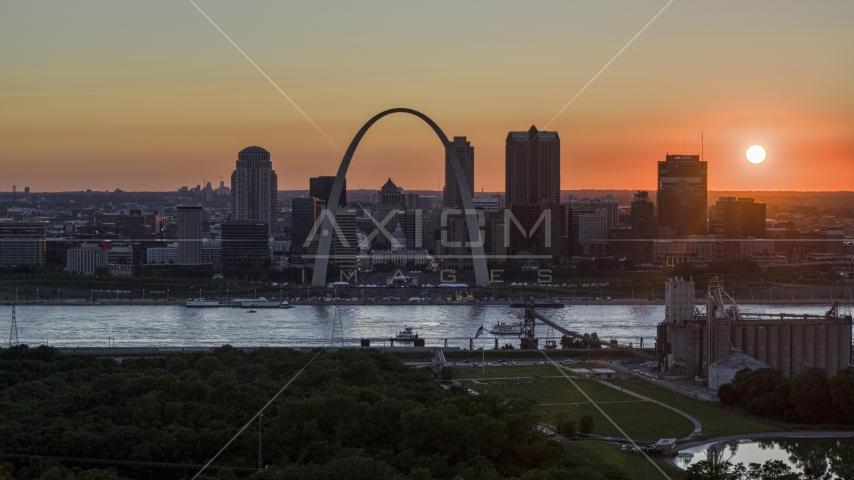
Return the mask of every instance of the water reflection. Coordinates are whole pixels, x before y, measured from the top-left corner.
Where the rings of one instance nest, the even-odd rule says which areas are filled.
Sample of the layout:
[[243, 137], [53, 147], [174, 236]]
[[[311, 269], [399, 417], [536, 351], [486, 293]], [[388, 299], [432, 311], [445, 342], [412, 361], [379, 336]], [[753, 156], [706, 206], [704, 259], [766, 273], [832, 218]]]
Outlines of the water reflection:
[[743, 463], [746, 467], [751, 463], [763, 464], [770, 460], [779, 460], [784, 462], [795, 472], [800, 474], [801, 478], [809, 480], [846, 479], [854, 478], [854, 438], [831, 438], [825, 439], [801, 437], [792, 438], [728, 441], [691, 448], [681, 452], [676, 462], [684, 469], [702, 460], [717, 464], [727, 461], [733, 464]]

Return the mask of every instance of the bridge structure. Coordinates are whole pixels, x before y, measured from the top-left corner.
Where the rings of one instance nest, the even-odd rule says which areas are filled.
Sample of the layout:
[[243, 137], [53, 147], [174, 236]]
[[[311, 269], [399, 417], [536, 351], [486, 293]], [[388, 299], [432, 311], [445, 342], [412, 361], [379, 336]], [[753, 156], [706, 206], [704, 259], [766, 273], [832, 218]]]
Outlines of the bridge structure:
[[489, 280], [478, 216], [474, 208], [472, 193], [468, 191], [466, 178], [462, 165], [446, 135], [436, 123], [421, 112], [407, 108], [393, 108], [379, 113], [366, 122], [352, 140], [343, 157], [333, 184], [326, 212], [320, 222], [318, 247], [315, 259], [312, 281], [312, 286], [325, 287], [332, 237], [335, 232], [334, 216], [338, 209], [339, 200], [343, 190], [345, 178], [354, 154], [360, 142], [369, 129], [378, 121], [386, 116], [397, 113], [404, 113], [418, 117], [432, 128], [441, 141], [453, 170], [454, 177], [459, 188], [466, 218], [467, 230], [473, 261], [476, 285], [485, 286], [489, 285]]

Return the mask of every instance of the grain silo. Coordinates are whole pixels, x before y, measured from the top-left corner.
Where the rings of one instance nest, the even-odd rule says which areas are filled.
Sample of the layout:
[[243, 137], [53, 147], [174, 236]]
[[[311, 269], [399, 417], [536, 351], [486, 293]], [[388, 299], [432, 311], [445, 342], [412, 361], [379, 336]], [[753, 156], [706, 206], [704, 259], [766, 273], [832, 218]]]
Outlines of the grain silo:
[[[689, 318], [676, 312], [668, 312], [665, 321], [658, 325], [656, 344], [658, 356], [662, 364], [668, 355], [673, 355], [676, 370], [693, 377], [708, 378], [709, 365], [738, 351], [780, 371], [787, 377], [791, 377], [808, 368], [817, 367], [826, 369], [829, 375], [852, 365], [852, 316], [840, 314], [837, 301], [825, 315], [793, 314], [760, 314], [741, 312], [735, 301], [724, 292], [722, 279], [710, 280], [705, 309], [695, 309], [693, 317]], [[666, 284], [665, 295], [681, 295], [687, 282], [693, 288], [693, 282], [671, 278]], [[667, 306], [683, 304], [678, 297], [666, 300]]]

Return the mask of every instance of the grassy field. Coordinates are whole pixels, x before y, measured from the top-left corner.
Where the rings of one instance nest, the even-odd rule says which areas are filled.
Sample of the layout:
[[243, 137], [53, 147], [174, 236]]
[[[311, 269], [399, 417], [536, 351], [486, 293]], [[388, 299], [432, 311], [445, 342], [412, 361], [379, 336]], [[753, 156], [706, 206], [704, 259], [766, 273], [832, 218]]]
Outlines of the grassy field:
[[[620, 431], [570, 382], [552, 365], [526, 365], [522, 366], [487, 367], [484, 373], [480, 367], [456, 367], [455, 374], [462, 384], [478, 392], [498, 395], [507, 398], [534, 400], [545, 424], [553, 425], [558, 412], [567, 412], [576, 422], [586, 414], [594, 419], [593, 435], [623, 437]], [[654, 403], [639, 400], [635, 397], [592, 380], [578, 380], [573, 378], [574, 382], [618, 425], [638, 444], [648, 445], [662, 438], [684, 438], [693, 431], [693, 424], [682, 415]], [[709, 437], [721, 435], [786, 430], [789, 426], [731, 410], [716, 403], [702, 402], [647, 382], [636, 379], [608, 379], [610, 383], [681, 410], [697, 419], [703, 426], [703, 433]], [[576, 442], [565, 442], [565, 448], [574, 459], [587, 464], [605, 473], [623, 471], [633, 480], [662, 478], [661, 473], [640, 455], [622, 452], [617, 444], [591, 440], [584, 440]], [[684, 472], [670, 466], [659, 457], [656, 461], [673, 479], [683, 478]], [[575, 364], [571, 367], [596, 368], [597, 364]]]
[[717, 403], [697, 401], [677, 393], [637, 379], [609, 381], [614, 384], [682, 410], [697, 419], [703, 426], [703, 434], [708, 437], [722, 435], [774, 431], [779, 431], [787, 429], [786, 425], [766, 420], [753, 416], [728, 409]]
[[[459, 363], [455, 370], [455, 378], [460, 379], [514, 378], [519, 377], [553, 377], [562, 378], [565, 383], [566, 381], [562, 374], [558, 369], [551, 365], [522, 365], [492, 366], [483, 367], [470, 365], [462, 367]], [[570, 365], [573, 368], [601, 368], [601, 365], [590, 363], [575, 363]]]
[[[577, 442], [566, 442], [564, 446], [572, 459], [585, 464], [606, 474], [624, 472], [631, 480], [663, 479], [662, 474], [641, 455], [622, 452], [617, 444], [594, 441], [579, 441]], [[671, 466], [662, 458], [654, 458], [655, 463], [661, 467], [673, 480], [684, 478], [685, 472]]]
[[[487, 368], [484, 376], [478, 368], [476, 375], [465, 368], [458, 368], [456, 373], [461, 383], [480, 393], [489, 393], [507, 398], [530, 399], [537, 403], [546, 423], [553, 425], [558, 412], [568, 412], [570, 418], [578, 421], [585, 415], [589, 415], [595, 420], [594, 435], [622, 437], [620, 432], [595, 406], [591, 405], [583, 394], [551, 365], [538, 366], [516, 366]], [[666, 437], [682, 438], [693, 432], [693, 424], [683, 416], [659, 405], [639, 400], [635, 397], [601, 384], [592, 380], [573, 380], [585, 393], [632, 438], [647, 443]], [[585, 369], [596, 365], [584, 365]]]

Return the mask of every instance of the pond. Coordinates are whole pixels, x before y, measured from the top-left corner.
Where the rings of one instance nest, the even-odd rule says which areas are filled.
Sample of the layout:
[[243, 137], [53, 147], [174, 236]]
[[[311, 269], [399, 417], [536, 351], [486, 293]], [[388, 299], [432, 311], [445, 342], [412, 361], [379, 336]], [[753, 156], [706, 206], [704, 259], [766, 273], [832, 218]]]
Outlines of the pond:
[[686, 468], [695, 463], [706, 460], [728, 461], [733, 464], [743, 463], [746, 467], [751, 463], [762, 464], [770, 460], [779, 460], [784, 462], [795, 472], [801, 474], [803, 479], [845, 479], [854, 478], [854, 438], [835, 438], [790, 437], [749, 440], [745, 439], [707, 444], [681, 450], [679, 456], [674, 460], [679, 467]]

